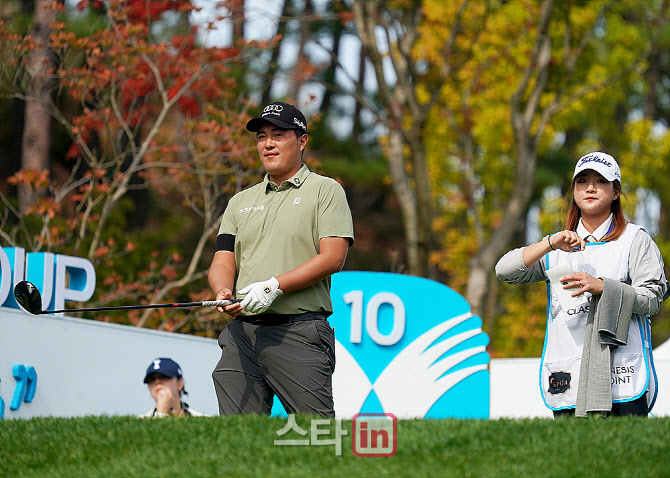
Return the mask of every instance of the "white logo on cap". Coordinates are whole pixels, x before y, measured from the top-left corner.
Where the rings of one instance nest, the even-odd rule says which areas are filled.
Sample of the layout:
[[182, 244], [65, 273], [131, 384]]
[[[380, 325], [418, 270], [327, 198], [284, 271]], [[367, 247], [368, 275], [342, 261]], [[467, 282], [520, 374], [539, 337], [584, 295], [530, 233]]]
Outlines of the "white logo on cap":
[[159, 359], [157, 359], [153, 361], [154, 365], [153, 367], [156, 371], [157, 370], [160, 368], [160, 364], [161, 360]]
[[306, 127], [303, 122], [298, 119], [299, 118], [294, 118], [293, 121], [296, 125], [300, 126], [302, 129], [306, 131]]
[[270, 114], [275, 114], [279, 113], [283, 110], [283, 106], [278, 104], [272, 104], [265, 107], [261, 116], [264, 116]]

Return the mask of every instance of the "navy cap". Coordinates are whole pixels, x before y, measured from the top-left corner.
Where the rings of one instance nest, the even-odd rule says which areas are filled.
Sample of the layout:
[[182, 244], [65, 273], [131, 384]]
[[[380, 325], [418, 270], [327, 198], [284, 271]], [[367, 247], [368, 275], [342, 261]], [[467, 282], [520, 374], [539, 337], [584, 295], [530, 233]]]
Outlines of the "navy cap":
[[148, 378], [151, 374], [155, 373], [159, 373], [169, 378], [178, 377], [183, 377], [182, 371], [180, 367], [176, 362], [169, 358], [156, 358], [149, 366], [147, 369], [146, 374], [144, 379], [144, 383], [148, 383]]
[[306, 120], [304, 114], [297, 108], [290, 104], [282, 102], [275, 102], [266, 106], [260, 115], [248, 121], [246, 128], [248, 131], [257, 132], [263, 123], [267, 121], [283, 129], [296, 129], [305, 134], [307, 134]]

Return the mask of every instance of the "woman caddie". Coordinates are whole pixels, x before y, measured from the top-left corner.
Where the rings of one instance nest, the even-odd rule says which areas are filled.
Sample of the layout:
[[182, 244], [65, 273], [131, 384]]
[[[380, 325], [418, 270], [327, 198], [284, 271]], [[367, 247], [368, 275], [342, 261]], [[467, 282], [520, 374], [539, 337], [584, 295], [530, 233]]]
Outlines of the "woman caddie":
[[553, 271], [563, 271], [557, 282], [548, 286], [548, 319], [540, 373], [541, 392], [546, 405], [556, 416], [619, 415], [647, 416], [656, 398], [656, 380], [651, 352], [651, 333], [649, 316], [657, 313], [670, 292], [663, 268], [663, 261], [657, 246], [642, 227], [626, 221], [621, 204], [621, 174], [619, 166], [613, 157], [601, 152], [594, 152], [579, 158], [573, 174], [572, 194], [564, 230], [547, 236], [537, 243], [510, 251], [501, 258], [496, 266], [496, 273], [502, 281], [512, 284], [546, 281]]

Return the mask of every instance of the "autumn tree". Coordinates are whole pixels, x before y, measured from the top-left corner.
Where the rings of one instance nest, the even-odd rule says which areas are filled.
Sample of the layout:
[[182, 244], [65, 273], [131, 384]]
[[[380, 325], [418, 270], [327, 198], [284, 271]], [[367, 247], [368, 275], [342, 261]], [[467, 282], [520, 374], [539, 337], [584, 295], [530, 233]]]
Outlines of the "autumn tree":
[[[422, 96], [417, 86], [425, 77], [426, 69], [422, 70], [413, 55], [424, 13], [421, 2], [387, 3], [381, 4], [373, 0], [362, 0], [353, 4], [354, 19], [363, 50], [371, 64], [376, 77], [380, 108], [379, 120], [386, 126], [386, 150], [394, 191], [400, 203], [407, 246], [407, 270], [410, 274], [427, 277], [433, 276], [429, 267], [429, 254], [433, 247], [432, 223], [433, 207], [424, 145], [422, 135], [430, 110], [437, 100], [439, 90], [433, 90]], [[439, 47], [448, 50], [454, 43], [445, 43]], [[368, 108], [372, 111], [377, 110], [368, 103]]]
[[[52, 72], [55, 93], [39, 101], [56, 123], [68, 133], [72, 143], [63, 159], [68, 174], [57, 177], [50, 170], [22, 169], [10, 179], [13, 184], [31, 189], [48, 188], [50, 194], [37, 200], [26, 212], [18, 210], [15, 199], [2, 194], [4, 224], [0, 228], [3, 245], [20, 245], [31, 251], [48, 251], [87, 257], [96, 266], [101, 286], [95, 304], [126, 302], [160, 302], [167, 298], [208, 296], [206, 288], [188, 287], [204, 277], [209, 258], [204, 255], [213, 238], [228, 197], [246, 186], [257, 169], [252, 141], [244, 132], [247, 104], [236, 96], [237, 83], [229, 71], [259, 46], [210, 47], [198, 43], [197, 28], [162, 39], [160, 24], [167, 13], [187, 14], [196, 8], [188, 1], [115, 0], [106, 2], [79, 2], [79, 14], [53, 4], [59, 11], [46, 46], [56, 54], [58, 69]], [[4, 67], [2, 92], [29, 102], [38, 101], [25, 75], [37, 46], [32, 39], [2, 29], [3, 48], [15, 53]], [[182, 330], [190, 324], [206, 330], [206, 310], [183, 316], [167, 310], [116, 318], [139, 325]], [[142, 229], [128, 228], [129, 193], [139, 188], [151, 191], [142, 207], [152, 211]], [[100, 28], [80, 35], [73, 26], [83, 15]], [[183, 231], [172, 245], [167, 231]], [[18, 226], [9, 227], [8, 216], [18, 218]], [[214, 21], [202, 28], [215, 28]], [[217, 20], [224, 21], [229, 10]]]
[[[51, 143], [50, 132], [51, 118], [44, 105], [50, 103], [51, 87], [51, 75], [55, 67], [51, 52], [48, 45], [51, 29], [51, 25], [55, 19], [55, 13], [50, 0], [36, 0], [34, 20], [28, 39], [34, 43], [27, 59], [26, 72], [29, 77], [27, 96], [31, 98], [25, 105], [24, 124], [22, 143], [22, 169], [40, 171], [48, 169], [49, 156]], [[43, 194], [43, 191], [35, 190], [24, 185], [19, 190], [19, 208], [23, 213], [35, 202], [36, 198], [34, 193]]]
[[[604, 149], [612, 152], [623, 161], [625, 157], [605, 136], [592, 134], [598, 128], [616, 128], [616, 115], [613, 109], [626, 85], [637, 82], [658, 31], [641, 23], [628, 22], [629, 13], [643, 6], [612, 1], [576, 5], [544, 1], [538, 2], [510, 2], [493, 12], [479, 41], [478, 53], [458, 77], [446, 86], [442, 110], [448, 126], [436, 129], [453, 140], [447, 152], [435, 157], [441, 165], [444, 196], [443, 214], [437, 226], [445, 238], [442, 249], [434, 257], [451, 274], [453, 283], [463, 290], [474, 311], [485, 317], [488, 333], [494, 333], [496, 321], [507, 314], [508, 301], [497, 292], [498, 283], [492, 270], [499, 257], [513, 244], [525, 245], [526, 217], [531, 201], [536, 201], [554, 218], [541, 224], [543, 234], [562, 228], [560, 198], [558, 207], [540, 201], [546, 186], [559, 186], [565, 194], [568, 185], [566, 177], [580, 155], [595, 149]], [[662, 24], [667, 22], [667, 10], [646, 5], [647, 18], [654, 18]], [[541, 304], [533, 298], [519, 296], [519, 292], [505, 292], [525, 304]], [[516, 313], [513, 318], [522, 321], [537, 311], [528, 309], [523, 319]], [[437, 24], [450, 17], [434, 15]], [[522, 36], [518, 34], [520, 24], [529, 34]], [[609, 113], [597, 109], [597, 105], [607, 105]], [[430, 151], [445, 150], [436, 143]], [[540, 287], [531, 294], [544, 294]], [[537, 334], [529, 333], [538, 345]], [[534, 324], [542, 328], [542, 320]]]
[[[392, 173], [395, 192], [402, 204], [410, 265], [421, 261], [424, 266], [411, 266], [408, 272], [427, 276], [430, 263], [439, 267], [447, 284], [463, 292], [475, 312], [485, 318], [488, 331], [493, 333], [502, 308], [492, 267], [510, 245], [525, 241], [526, 217], [531, 201], [539, 201], [546, 186], [565, 186], [564, 176], [577, 157], [565, 155], [608, 146], [589, 137], [592, 127], [577, 135], [590, 105], [621, 96], [621, 87], [637, 80], [667, 21], [667, 2], [602, 1], [579, 4], [552, 1], [486, 2], [471, 1], [445, 2], [427, 0], [422, 2], [353, 2], [357, 31], [377, 77], [379, 116], [386, 129], [382, 138]], [[562, 212], [554, 208], [551, 225], [544, 218], [544, 232], [554, 231]], [[613, 117], [600, 117], [599, 124], [617, 124]]]

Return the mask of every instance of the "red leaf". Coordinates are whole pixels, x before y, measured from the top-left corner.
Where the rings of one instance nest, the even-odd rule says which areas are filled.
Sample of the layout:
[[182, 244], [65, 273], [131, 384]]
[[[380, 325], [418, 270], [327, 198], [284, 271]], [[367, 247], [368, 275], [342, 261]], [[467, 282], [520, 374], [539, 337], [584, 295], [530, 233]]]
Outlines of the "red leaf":
[[77, 144], [73, 143], [68, 150], [65, 157], [69, 160], [75, 159], [80, 156], [80, 150]]

